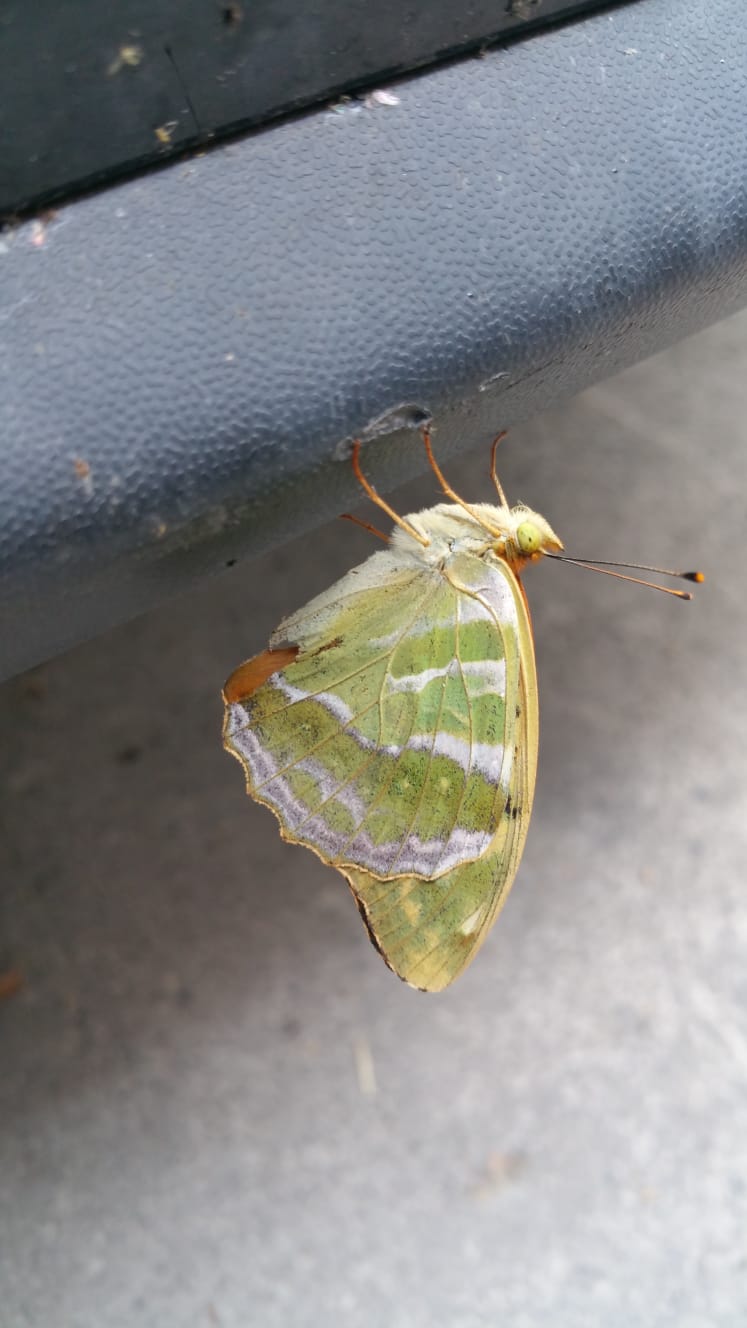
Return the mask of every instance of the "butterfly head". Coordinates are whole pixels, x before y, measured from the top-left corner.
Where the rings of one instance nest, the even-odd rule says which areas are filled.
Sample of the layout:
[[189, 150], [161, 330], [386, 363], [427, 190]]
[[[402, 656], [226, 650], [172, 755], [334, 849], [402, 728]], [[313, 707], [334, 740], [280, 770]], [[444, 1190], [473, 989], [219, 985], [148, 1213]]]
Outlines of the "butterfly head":
[[496, 549], [510, 563], [518, 568], [529, 562], [537, 561], [546, 554], [562, 552], [564, 546], [544, 517], [521, 505], [509, 510], [505, 523], [505, 535]]

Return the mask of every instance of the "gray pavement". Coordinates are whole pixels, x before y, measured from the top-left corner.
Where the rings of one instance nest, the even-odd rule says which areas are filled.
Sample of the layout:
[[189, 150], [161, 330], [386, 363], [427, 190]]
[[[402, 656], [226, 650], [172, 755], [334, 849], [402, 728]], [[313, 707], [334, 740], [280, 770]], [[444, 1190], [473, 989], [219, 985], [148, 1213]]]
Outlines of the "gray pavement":
[[[747, 431], [747, 316], [738, 316], [513, 432], [501, 455], [504, 486], [544, 513], [576, 553], [704, 567], [710, 579], [690, 605], [571, 568], [545, 563], [525, 575], [535, 626], [543, 712], [537, 801], [523, 866], [506, 910], [472, 969], [443, 996], [424, 996], [401, 985], [371, 949], [345, 884], [306, 851], [281, 844], [272, 815], [245, 799], [239, 767], [220, 749], [220, 685], [232, 666], [263, 645], [276, 620], [364, 556], [372, 545], [365, 533], [339, 522], [0, 688], [0, 970], [18, 969], [24, 986], [0, 1002], [0, 1323], [3, 1328], [311, 1328], [335, 1324], [377, 1328], [692, 1327], [747, 1324], [747, 744], [745, 578]], [[484, 448], [449, 470], [465, 496], [489, 496]], [[435, 499], [427, 478], [398, 499], [404, 509]]]

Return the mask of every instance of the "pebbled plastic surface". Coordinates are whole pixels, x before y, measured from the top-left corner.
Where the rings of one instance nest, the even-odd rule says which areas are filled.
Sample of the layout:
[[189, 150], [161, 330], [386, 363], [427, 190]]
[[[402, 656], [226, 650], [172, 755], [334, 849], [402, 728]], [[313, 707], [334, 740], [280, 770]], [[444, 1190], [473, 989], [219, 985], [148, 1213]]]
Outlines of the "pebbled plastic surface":
[[[321, 110], [85, 200], [0, 237], [0, 672], [7, 675], [190, 585], [196, 577], [323, 520], [357, 501], [345, 441], [404, 405], [435, 417], [439, 453], [485, 442], [492, 433], [739, 307], [747, 298], [747, 132], [743, 109], [747, 38], [742, 0], [640, 1], [397, 84], [398, 103]], [[369, 443], [366, 468], [383, 489], [423, 468], [415, 433], [401, 429]]]

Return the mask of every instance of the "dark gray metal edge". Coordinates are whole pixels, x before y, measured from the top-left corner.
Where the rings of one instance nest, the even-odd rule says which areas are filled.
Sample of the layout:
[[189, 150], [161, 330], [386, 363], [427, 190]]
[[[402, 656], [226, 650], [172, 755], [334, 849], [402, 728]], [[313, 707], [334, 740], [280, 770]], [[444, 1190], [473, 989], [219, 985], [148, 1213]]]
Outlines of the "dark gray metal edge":
[[198, 577], [319, 523], [357, 500], [345, 441], [368, 430], [366, 467], [383, 489], [422, 469], [422, 452], [412, 429], [387, 434], [386, 418], [403, 407], [436, 420], [439, 452], [484, 443], [493, 431], [549, 405], [744, 304], [747, 296], [747, 136], [743, 111], [747, 37], [741, 0], [686, 7], [678, 0], [639, 2], [398, 84], [395, 101], [318, 112], [91, 198], [0, 237], [0, 339], [0, 662], [7, 675], [188, 587]]
[[378, 0], [378, 4], [350, 4], [350, 0], [254, 0], [248, 5], [186, 0], [127, 1], [114, 6], [101, 5], [98, 0], [74, 0], [62, 6], [55, 0], [4, 0], [0, 22], [0, 217], [23, 214], [172, 158], [186, 148], [250, 128], [316, 103], [366, 88], [437, 60], [452, 57], [604, 4], [603, 0], [473, 0], [455, 6], [452, 0], [416, 0], [404, 11], [399, 0]]

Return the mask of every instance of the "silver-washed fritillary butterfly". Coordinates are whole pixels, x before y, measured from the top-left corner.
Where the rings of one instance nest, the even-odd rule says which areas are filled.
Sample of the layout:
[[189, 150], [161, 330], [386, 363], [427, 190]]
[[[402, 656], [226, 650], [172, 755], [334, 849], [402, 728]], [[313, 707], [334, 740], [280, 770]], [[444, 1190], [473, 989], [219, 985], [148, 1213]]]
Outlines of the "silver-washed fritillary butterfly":
[[388, 545], [279, 625], [265, 652], [241, 665], [225, 683], [224, 745], [243, 765], [249, 794], [275, 812], [284, 839], [307, 846], [347, 878], [373, 942], [391, 969], [409, 984], [429, 992], [445, 988], [470, 964], [505, 901], [519, 865], [532, 808], [538, 751], [538, 698], [532, 630], [520, 573], [527, 563], [561, 553], [563, 545], [544, 518], [524, 506], [509, 507], [495, 473], [495, 439], [491, 471], [501, 504], [467, 504], [450, 488], [433, 457], [428, 432], [423, 433], [429, 460], [449, 501], [401, 519], [361, 474], [356, 443], [352, 465], [367, 494], [396, 522]]

